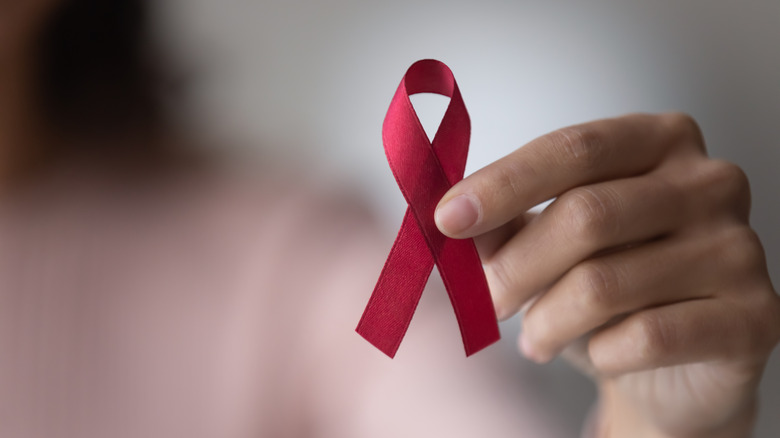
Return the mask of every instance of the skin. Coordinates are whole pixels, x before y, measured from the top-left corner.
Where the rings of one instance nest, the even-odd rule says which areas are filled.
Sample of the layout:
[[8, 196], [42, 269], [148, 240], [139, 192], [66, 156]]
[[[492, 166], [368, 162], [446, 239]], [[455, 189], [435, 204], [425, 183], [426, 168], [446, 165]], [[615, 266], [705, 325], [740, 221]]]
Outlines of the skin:
[[[761, 243], [749, 224], [750, 192], [745, 172], [733, 164], [708, 158], [699, 128], [691, 117], [681, 114], [637, 114], [564, 128], [537, 139], [456, 184], [442, 199], [435, 214], [441, 232], [453, 238], [476, 237], [499, 319], [524, 311], [519, 347], [529, 359], [543, 364], [562, 354], [594, 378], [600, 389], [600, 435], [610, 437], [747, 437], [754, 419], [758, 384], [767, 359], [780, 338], [780, 301], [771, 284]], [[534, 206], [553, 197], [557, 199], [539, 214], [527, 213]]]

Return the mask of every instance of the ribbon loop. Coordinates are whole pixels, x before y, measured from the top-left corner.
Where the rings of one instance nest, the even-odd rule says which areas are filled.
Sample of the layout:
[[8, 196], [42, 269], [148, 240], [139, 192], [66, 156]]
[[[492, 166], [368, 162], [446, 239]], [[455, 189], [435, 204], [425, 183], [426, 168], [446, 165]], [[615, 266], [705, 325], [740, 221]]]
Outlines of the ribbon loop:
[[[370, 299], [356, 330], [362, 336], [390, 357], [394, 357], [407, 329], [434, 264], [438, 267], [458, 321], [467, 357], [496, 341], [500, 337], [491, 299], [478, 254], [471, 239], [456, 240], [448, 238], [439, 232], [434, 222], [434, 210], [439, 201], [452, 185], [463, 178], [470, 135], [470, 120], [453, 75], [445, 64], [434, 60], [421, 60], [409, 67], [392, 100], [383, 124], [382, 138], [389, 165], [408, 205], [401, 227]], [[432, 142], [428, 138], [409, 99], [409, 95], [426, 92], [450, 96], [450, 102]]]

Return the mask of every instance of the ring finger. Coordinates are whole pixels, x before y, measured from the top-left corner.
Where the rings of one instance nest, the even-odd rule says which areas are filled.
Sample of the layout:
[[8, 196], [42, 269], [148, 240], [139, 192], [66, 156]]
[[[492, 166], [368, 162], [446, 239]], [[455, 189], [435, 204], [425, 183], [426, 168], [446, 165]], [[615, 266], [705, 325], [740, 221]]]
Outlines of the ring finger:
[[630, 249], [587, 260], [577, 265], [568, 272], [531, 306], [523, 318], [522, 347], [527, 355], [539, 361], [549, 361], [570, 343], [619, 316], [642, 309], [684, 301], [712, 297], [724, 284], [723, 277], [728, 277], [730, 269], [726, 257], [722, 257], [725, 247], [723, 239], [714, 239], [709, 236], [698, 235], [692, 236], [673, 236]]

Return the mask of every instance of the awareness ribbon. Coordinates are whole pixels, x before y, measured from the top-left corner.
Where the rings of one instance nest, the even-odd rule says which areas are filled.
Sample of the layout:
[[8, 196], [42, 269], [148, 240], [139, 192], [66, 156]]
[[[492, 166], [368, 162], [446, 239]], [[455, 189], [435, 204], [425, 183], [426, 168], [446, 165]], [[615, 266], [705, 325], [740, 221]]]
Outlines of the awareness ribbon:
[[[435, 60], [420, 60], [409, 68], [396, 91], [384, 120], [382, 132], [384, 148], [390, 167], [408, 205], [401, 227], [356, 331], [377, 348], [393, 358], [406, 332], [433, 267], [437, 265], [457, 318], [467, 357], [498, 340], [500, 336], [492, 302], [480, 260], [472, 239], [450, 239], [437, 230], [434, 220], [435, 206], [452, 185], [463, 178], [470, 136], [470, 120], [452, 72], [445, 64]], [[450, 102], [432, 142], [428, 139], [408, 96], [418, 93], [436, 93], [450, 98]]]

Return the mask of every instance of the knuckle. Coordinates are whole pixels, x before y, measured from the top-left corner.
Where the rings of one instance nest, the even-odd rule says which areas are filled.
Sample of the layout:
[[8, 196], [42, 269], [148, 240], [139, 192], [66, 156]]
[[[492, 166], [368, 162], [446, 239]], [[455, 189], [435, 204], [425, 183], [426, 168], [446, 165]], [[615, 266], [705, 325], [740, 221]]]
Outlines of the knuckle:
[[767, 269], [765, 253], [757, 233], [747, 225], [730, 227], [721, 232], [714, 255], [717, 259], [714, 267], [725, 282], [724, 286], [730, 291], [730, 299], [735, 300], [728, 304], [727, 312], [731, 313], [733, 320], [733, 335], [741, 341], [736, 347], [739, 354], [747, 356], [761, 355], [774, 348], [780, 338], [780, 299], [773, 290]]
[[591, 171], [598, 167], [603, 158], [607, 150], [605, 140], [602, 134], [587, 125], [581, 125], [561, 129], [551, 134], [552, 138], [552, 142], [557, 152], [556, 156], [562, 157], [562, 164], [584, 171]]
[[673, 346], [671, 328], [658, 317], [652, 313], [644, 312], [635, 315], [632, 330], [629, 331], [631, 338], [632, 344], [636, 346], [636, 353], [640, 361], [646, 363], [654, 363], [660, 358], [671, 352]]
[[757, 233], [750, 227], [746, 225], [737, 228], [734, 233], [736, 242], [734, 244], [738, 251], [734, 251], [742, 255], [738, 258], [742, 261], [742, 266], [745, 271], [753, 272], [756, 268], [763, 269], [766, 264], [766, 259], [763, 246]]
[[763, 308], [766, 309], [766, 314], [764, 326], [766, 327], [766, 332], [768, 333], [769, 345], [770, 350], [774, 349], [780, 342], [780, 298], [770, 287], [770, 294], [768, 294], [769, 301], [765, 307]]
[[747, 225], [741, 226], [731, 227], [724, 231], [719, 250], [724, 268], [727, 272], [731, 272], [745, 284], [753, 277], [761, 276], [761, 273], [765, 270], [766, 262], [765, 254], [759, 237], [755, 231]]
[[742, 319], [741, 332], [740, 353], [747, 356], [752, 354], [756, 354], [760, 356], [772, 350], [777, 344], [780, 339], [780, 317], [777, 312], [780, 312], [780, 304], [777, 296], [773, 293], [770, 295], [764, 295], [759, 299], [754, 301], [751, 306], [747, 307], [747, 314]]
[[609, 265], [604, 263], [591, 261], [582, 264], [573, 271], [576, 279], [581, 305], [586, 311], [602, 311], [614, 307], [615, 296], [618, 289], [618, 277], [614, 269]]
[[661, 116], [668, 127], [672, 135], [683, 141], [687, 142], [694, 143], [703, 150], [704, 148], [704, 143], [702, 131], [697, 121], [689, 114], [681, 112], [673, 112], [664, 114]]
[[717, 190], [717, 195], [728, 208], [736, 208], [740, 211], [749, 210], [750, 204], [750, 187], [749, 180], [746, 174], [740, 167], [733, 163], [722, 160], [710, 160], [708, 168], [705, 172], [707, 181], [712, 189]]
[[737, 194], [743, 193], [749, 189], [749, 181], [745, 172], [737, 165], [731, 162], [723, 160], [713, 160], [712, 163], [713, 167], [711, 171], [714, 179], [723, 183], [725, 188], [732, 189], [728, 191]]
[[771, 351], [777, 346], [780, 341], [780, 317], [778, 316], [780, 313], [780, 303], [776, 295], [772, 297], [772, 303], [768, 303], [763, 307], [764, 311], [762, 316], [759, 320], [761, 325], [759, 331], [761, 335], [762, 346], [764, 347], [764, 351]]
[[608, 238], [613, 234], [618, 232], [618, 222], [615, 218], [619, 203], [615, 196], [609, 195], [607, 190], [595, 190], [591, 188], [584, 187], [573, 190], [562, 196], [563, 212], [562, 225], [571, 238], [588, 242], [596, 242]]
[[508, 195], [508, 199], [517, 200], [527, 197], [528, 188], [526, 182], [532, 178], [536, 178], [538, 174], [536, 170], [529, 164], [529, 160], [511, 156], [510, 159], [501, 160], [502, 165], [494, 168], [495, 173], [489, 178], [482, 189], [485, 191], [495, 191], [497, 186], [499, 191], [505, 191]]

